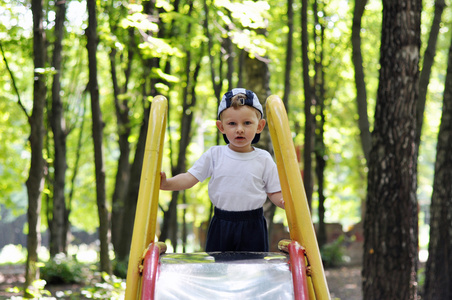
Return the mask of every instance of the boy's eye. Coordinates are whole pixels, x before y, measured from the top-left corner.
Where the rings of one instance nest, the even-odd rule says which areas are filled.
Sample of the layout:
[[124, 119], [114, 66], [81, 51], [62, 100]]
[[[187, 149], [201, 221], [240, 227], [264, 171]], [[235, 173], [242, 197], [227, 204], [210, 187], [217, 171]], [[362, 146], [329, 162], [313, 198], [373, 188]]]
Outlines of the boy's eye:
[[251, 121], [247, 121], [246, 120], [245, 125], [250, 125], [253, 123]]
[[232, 125], [231, 126], [235, 125], [235, 122], [229, 122], [228, 125]]

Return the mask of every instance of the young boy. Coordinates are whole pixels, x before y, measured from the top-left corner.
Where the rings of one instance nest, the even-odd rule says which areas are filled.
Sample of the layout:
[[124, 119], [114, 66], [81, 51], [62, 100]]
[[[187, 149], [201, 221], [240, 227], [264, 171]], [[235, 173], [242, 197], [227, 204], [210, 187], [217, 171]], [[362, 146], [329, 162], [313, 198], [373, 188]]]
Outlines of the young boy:
[[161, 182], [160, 189], [165, 190], [184, 190], [210, 177], [208, 188], [210, 200], [216, 208], [207, 234], [206, 252], [223, 251], [243, 251], [268, 252], [268, 235], [266, 222], [263, 213], [263, 205], [267, 197], [277, 206], [284, 208], [280, 185], [276, 166], [270, 154], [266, 151], [252, 146], [252, 144], [257, 143], [266, 123], [263, 117], [263, 109], [256, 95], [251, 91], [240, 88], [235, 88], [223, 96], [218, 109], [218, 119], [215, 123], [228, 145], [212, 147], [202, 155], [188, 171], [167, 179], [165, 173], [161, 172]]

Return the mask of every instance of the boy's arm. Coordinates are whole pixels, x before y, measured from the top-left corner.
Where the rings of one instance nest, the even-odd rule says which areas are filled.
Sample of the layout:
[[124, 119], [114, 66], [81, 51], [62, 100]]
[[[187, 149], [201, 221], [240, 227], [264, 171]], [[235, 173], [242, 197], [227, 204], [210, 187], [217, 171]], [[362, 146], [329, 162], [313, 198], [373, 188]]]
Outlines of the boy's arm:
[[163, 190], [178, 191], [187, 189], [193, 187], [197, 182], [198, 184], [199, 180], [191, 174], [187, 172], [185, 173], [181, 173], [171, 178], [167, 178], [165, 172], [161, 172], [160, 174], [161, 176], [160, 189]]
[[271, 201], [273, 203], [277, 206], [283, 209], [285, 209], [285, 203], [282, 196], [282, 192], [281, 191], [279, 192], [271, 193], [267, 193], [268, 197]]

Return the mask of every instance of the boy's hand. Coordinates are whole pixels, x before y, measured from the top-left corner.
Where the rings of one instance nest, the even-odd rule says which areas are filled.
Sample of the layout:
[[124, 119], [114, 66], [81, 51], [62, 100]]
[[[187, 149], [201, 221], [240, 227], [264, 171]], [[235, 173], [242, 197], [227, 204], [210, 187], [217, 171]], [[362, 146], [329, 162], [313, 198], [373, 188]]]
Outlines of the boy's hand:
[[267, 194], [272, 203], [273, 203], [277, 206], [283, 209], [285, 209], [285, 203], [283, 199], [282, 194], [281, 192], [278, 192], [274, 193], [269, 193]]
[[280, 199], [280, 203], [279, 207], [283, 208], [284, 210], [285, 208], [285, 203], [283, 199], [283, 198]]
[[164, 190], [167, 184], [167, 180], [165, 172], [160, 172], [161, 181], [160, 182], [160, 189]]
[[181, 173], [171, 178], [167, 178], [165, 172], [160, 172], [161, 181], [160, 182], [160, 189], [163, 190], [178, 191], [187, 189], [192, 187], [197, 183], [199, 182], [192, 174], [188, 173]]

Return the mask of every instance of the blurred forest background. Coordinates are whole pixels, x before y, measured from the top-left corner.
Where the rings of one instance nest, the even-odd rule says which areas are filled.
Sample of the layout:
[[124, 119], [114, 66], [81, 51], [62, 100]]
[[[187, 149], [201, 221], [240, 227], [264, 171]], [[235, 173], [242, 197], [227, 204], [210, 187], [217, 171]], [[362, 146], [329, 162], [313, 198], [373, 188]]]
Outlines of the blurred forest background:
[[[74, 245], [94, 243], [99, 254], [99, 269], [108, 273], [127, 261], [133, 225], [149, 110], [154, 96], [163, 94], [170, 101], [162, 169], [171, 175], [183, 172], [209, 147], [223, 142], [215, 126], [217, 106], [222, 94], [233, 87], [244, 87], [255, 91], [263, 104], [271, 93], [280, 96], [286, 106], [320, 246], [332, 242], [328, 228], [340, 228], [337, 232], [354, 232], [340, 237], [350, 243], [373, 235], [365, 247], [366, 253], [388, 255], [387, 247], [405, 253], [404, 243], [385, 241], [392, 233], [398, 242], [410, 234], [408, 243], [413, 249], [428, 250], [435, 186], [440, 190], [438, 211], [451, 212], [451, 181], [447, 174], [434, 186], [442, 167], [450, 166], [445, 154], [450, 144], [450, 117], [445, 117], [449, 71], [452, 11], [443, 0], [409, 1], [333, 1], [307, 0], [297, 1], [163, 0], [141, 1], [1, 1], [0, 6], [0, 206], [0, 248], [10, 244], [27, 246], [27, 281], [39, 278], [38, 253], [41, 246], [47, 248], [50, 260]], [[172, 251], [202, 251], [205, 231], [212, 212], [206, 182], [184, 192], [161, 192], [159, 203], [159, 240], [166, 241]], [[268, 204], [265, 211], [272, 232], [285, 236], [285, 212]], [[407, 156], [395, 154], [389, 166], [380, 158], [383, 144], [392, 142], [410, 150]], [[437, 216], [439, 241], [443, 241], [452, 222], [449, 216]], [[386, 231], [363, 227], [366, 214], [372, 223], [386, 222]], [[259, 146], [272, 152], [270, 136], [264, 133]], [[443, 122], [445, 134], [445, 148], [439, 148], [438, 137]], [[416, 279], [411, 274], [405, 283], [412, 292]], [[394, 198], [390, 193], [406, 187], [408, 193]], [[417, 273], [417, 264], [412, 260], [408, 272]], [[405, 92], [391, 99], [387, 91]], [[365, 256], [363, 265], [372, 266], [372, 259]], [[397, 130], [403, 128], [408, 132], [398, 137]], [[411, 68], [401, 60], [410, 58]], [[399, 267], [402, 260], [391, 256]], [[402, 23], [390, 23], [391, 16]], [[397, 66], [391, 74], [386, 67]], [[396, 289], [386, 288], [387, 296]], [[395, 40], [389, 48], [383, 44]]]

